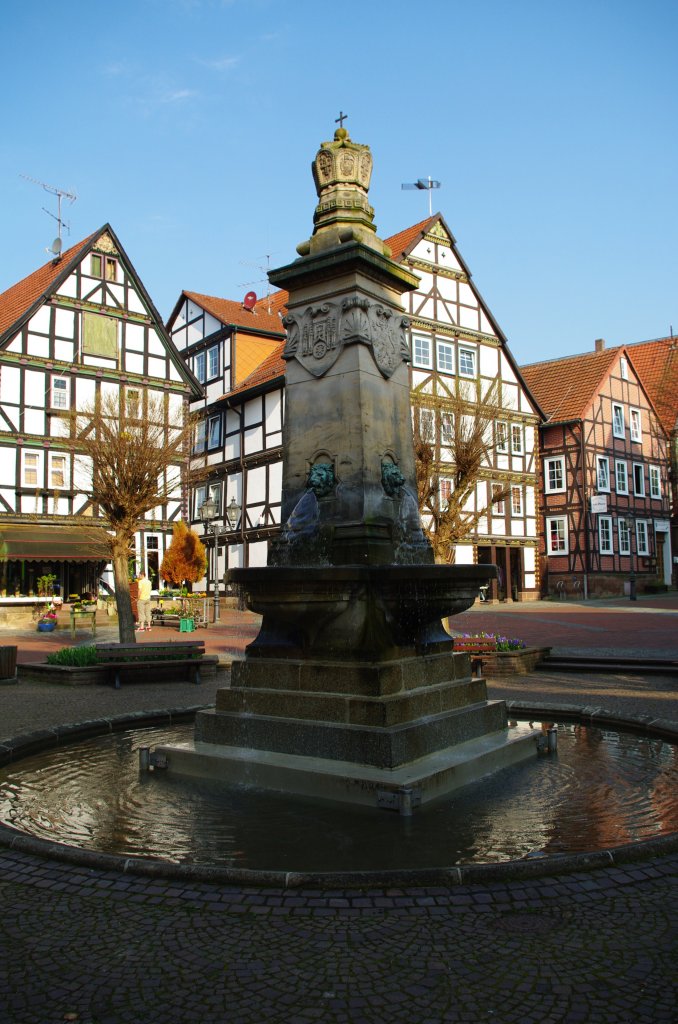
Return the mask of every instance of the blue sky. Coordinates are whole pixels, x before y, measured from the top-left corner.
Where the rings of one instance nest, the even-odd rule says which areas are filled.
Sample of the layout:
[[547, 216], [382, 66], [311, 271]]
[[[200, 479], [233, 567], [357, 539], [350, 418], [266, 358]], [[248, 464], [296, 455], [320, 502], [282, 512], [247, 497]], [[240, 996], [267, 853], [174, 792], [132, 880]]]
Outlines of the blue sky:
[[401, 190], [401, 184], [429, 175], [443, 183], [432, 199], [449, 224], [477, 285], [504, 331], [519, 363], [587, 351], [598, 336], [615, 345], [678, 333], [678, 91], [675, 74], [678, 45], [678, 4], [673, 0], [548, 1], [356, 0], [320, 4], [302, 0], [68, 0], [26, 0], [3, 11], [1, 186], [0, 292], [44, 262], [57, 225], [41, 208], [56, 212], [56, 200], [21, 174], [76, 192], [77, 202], [63, 206], [71, 227], [65, 247], [110, 221], [162, 315], [167, 318], [182, 288], [237, 299], [250, 289], [265, 295], [264, 267], [287, 264], [310, 233], [315, 200], [310, 165], [320, 142], [331, 138], [341, 109], [353, 140], [371, 145], [375, 164], [370, 194], [379, 235], [385, 237], [427, 216], [428, 193]]

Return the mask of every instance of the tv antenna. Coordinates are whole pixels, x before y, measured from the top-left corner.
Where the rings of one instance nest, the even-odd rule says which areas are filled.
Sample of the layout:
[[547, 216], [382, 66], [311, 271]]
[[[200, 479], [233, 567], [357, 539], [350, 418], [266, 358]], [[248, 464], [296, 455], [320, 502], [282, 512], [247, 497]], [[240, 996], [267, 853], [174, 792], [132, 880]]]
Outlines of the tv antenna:
[[432, 190], [437, 189], [441, 187], [441, 182], [433, 179], [429, 176], [425, 179], [421, 178], [413, 183], [406, 183], [401, 185], [401, 190], [410, 190], [414, 189], [421, 190], [427, 190], [429, 197], [429, 215], [432, 216]]
[[259, 259], [266, 259], [266, 265], [244, 260], [239, 261], [241, 265], [253, 267], [259, 270], [265, 276], [258, 279], [239, 283], [238, 287], [248, 287], [251, 285], [257, 285], [262, 283], [266, 283], [267, 289], [266, 297], [268, 313], [271, 314], [270, 295], [270, 283], [268, 278], [268, 274], [270, 269], [270, 258], [276, 253], [267, 253], [262, 255]]
[[66, 222], [62, 219], [61, 210], [62, 199], [66, 199], [72, 204], [78, 198], [75, 193], [45, 183], [25, 174], [19, 175], [25, 179], [42, 187], [46, 192], [57, 196], [57, 215], [53, 214], [51, 211], [44, 207], [41, 209], [58, 222], [58, 234], [51, 246], [45, 250], [56, 257], [60, 256], [62, 248], [62, 241], [63, 227], [70, 235], [70, 224]]

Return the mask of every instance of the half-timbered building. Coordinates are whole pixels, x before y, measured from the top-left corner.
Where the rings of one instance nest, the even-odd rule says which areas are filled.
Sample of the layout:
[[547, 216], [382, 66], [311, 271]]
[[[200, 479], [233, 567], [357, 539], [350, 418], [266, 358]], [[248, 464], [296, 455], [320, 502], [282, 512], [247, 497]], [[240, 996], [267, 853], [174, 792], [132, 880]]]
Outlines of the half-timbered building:
[[[497, 398], [488, 453], [470, 503], [477, 516], [473, 531], [449, 555], [459, 563], [479, 562], [496, 564], [499, 572], [490, 597], [526, 600], [538, 596], [536, 489], [536, 444], [540, 410], [528, 392], [504, 336], [478, 292], [443, 217], [437, 214], [386, 240], [396, 260], [411, 268], [421, 279], [420, 287], [407, 298], [410, 322], [411, 382], [417, 406], [428, 406], [440, 438], [440, 493], [442, 502], [455, 479], [444, 404], [450, 395], [468, 392], [472, 404], [490, 391]], [[208, 478], [194, 489], [192, 519], [199, 530], [199, 507], [210, 496], [221, 510], [222, 530], [229, 530], [224, 509], [232, 500], [243, 510], [238, 525], [228, 534], [219, 563], [219, 577], [227, 567], [265, 565], [269, 541], [280, 526], [281, 451], [284, 396], [283, 328], [281, 318], [287, 296], [281, 291], [251, 306], [190, 292], [183, 292], [167, 324], [175, 343], [206, 388], [202, 425], [196, 439], [195, 454], [207, 463]]]
[[671, 547], [673, 554], [673, 583], [678, 586], [678, 361], [678, 338], [672, 335], [667, 337], [628, 345], [629, 354], [647, 392], [653, 403], [662, 426], [669, 440], [670, 450], [670, 470], [669, 479], [671, 490]]
[[[94, 408], [100, 397], [117, 396], [127, 412], [142, 408], [146, 394], [161, 396], [168, 425], [183, 423], [189, 399], [201, 395], [201, 388], [175, 348], [149, 296], [112, 228], [108, 224], [0, 294], [0, 585], [7, 594], [30, 594], [41, 575], [53, 574], [62, 593], [97, 593], [100, 583], [110, 587], [113, 578], [106, 570], [109, 553], [87, 485], [87, 469], [71, 436], [74, 412]], [[179, 488], [167, 504], [153, 510], [136, 535], [136, 568], [145, 570], [156, 585], [171, 522], [182, 515], [182, 494]]]
[[597, 340], [594, 352], [523, 366], [523, 376], [547, 417], [541, 429], [541, 514], [544, 593], [586, 596], [642, 591], [671, 581], [671, 548], [669, 524], [668, 448], [666, 434], [636, 368], [630, 348], [606, 349], [603, 339]]

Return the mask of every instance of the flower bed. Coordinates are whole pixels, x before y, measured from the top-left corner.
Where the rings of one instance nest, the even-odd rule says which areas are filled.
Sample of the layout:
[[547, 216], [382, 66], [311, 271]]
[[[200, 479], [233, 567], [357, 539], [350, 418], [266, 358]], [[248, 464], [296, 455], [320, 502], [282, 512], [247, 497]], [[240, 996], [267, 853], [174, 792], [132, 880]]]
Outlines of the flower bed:
[[476, 634], [462, 634], [466, 639], [495, 640], [497, 649], [493, 652], [484, 652], [482, 656], [483, 666], [483, 673], [488, 676], [502, 676], [528, 673], [534, 671], [538, 663], [549, 655], [551, 647], [528, 647], [523, 640], [483, 632]]

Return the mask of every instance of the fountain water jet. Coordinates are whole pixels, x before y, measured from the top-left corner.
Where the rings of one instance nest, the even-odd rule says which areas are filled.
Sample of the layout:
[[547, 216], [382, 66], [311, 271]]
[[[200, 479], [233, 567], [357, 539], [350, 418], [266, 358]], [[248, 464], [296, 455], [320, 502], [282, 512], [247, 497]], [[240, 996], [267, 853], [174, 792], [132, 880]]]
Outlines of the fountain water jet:
[[487, 700], [485, 680], [470, 676], [468, 656], [455, 654], [440, 619], [466, 610], [495, 571], [493, 566], [437, 566], [418, 517], [409, 391], [407, 327], [400, 296], [416, 287], [418, 278], [392, 260], [389, 249], [377, 236], [367, 195], [373, 163], [368, 146], [353, 143], [342, 127], [331, 142], [323, 142], [312, 166], [318, 199], [312, 237], [298, 247], [300, 259], [269, 274], [272, 284], [288, 290], [283, 478], [282, 530], [265, 567], [230, 570], [230, 580], [243, 588], [249, 608], [263, 615], [261, 632], [232, 670], [231, 687], [218, 691], [215, 709], [197, 715], [193, 749], [167, 748], [170, 770], [348, 802], [397, 808], [404, 813], [500, 767], [535, 754], [531, 729], [508, 729], [505, 702]]

